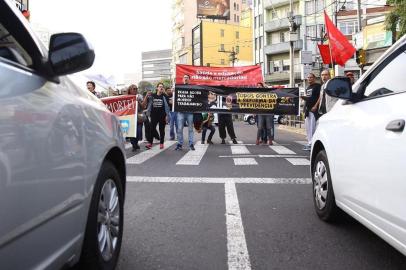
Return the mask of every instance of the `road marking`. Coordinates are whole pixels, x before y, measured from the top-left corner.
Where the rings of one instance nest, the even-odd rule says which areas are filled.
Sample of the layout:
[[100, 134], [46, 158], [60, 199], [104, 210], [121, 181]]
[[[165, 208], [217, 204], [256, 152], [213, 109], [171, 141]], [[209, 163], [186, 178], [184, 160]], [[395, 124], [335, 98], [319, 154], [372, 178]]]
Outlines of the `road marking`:
[[227, 182], [225, 185], [225, 196], [226, 214], [227, 236], [228, 265], [228, 269], [239, 269], [250, 270], [251, 268], [250, 260], [248, 252], [247, 247], [241, 216], [238, 198], [235, 183]]
[[189, 151], [175, 164], [178, 165], [199, 165], [202, 159], [208, 148], [208, 145], [204, 144], [201, 144], [201, 142], [197, 142], [195, 145], [195, 151]]
[[261, 154], [249, 154], [245, 155], [223, 155], [219, 156], [219, 158], [245, 158], [249, 157], [256, 158], [254, 157], [265, 158], [307, 158], [308, 156], [286, 155], [279, 155]]
[[308, 143], [307, 141], [306, 141], [296, 141], [294, 142], [304, 146], [309, 144]]
[[308, 165], [306, 166], [310, 165], [310, 161], [308, 159], [302, 158], [287, 158], [285, 159], [291, 163], [291, 164], [296, 165]]
[[139, 176], [127, 176], [127, 182], [155, 183], [206, 183], [223, 184], [229, 182], [235, 183], [250, 184], [312, 184], [311, 178], [221, 178], [193, 177], [161, 177]]
[[254, 158], [233, 158], [234, 164], [235, 165], [258, 165], [258, 164]]
[[297, 154], [284, 146], [277, 145], [279, 146], [269, 146], [272, 150], [279, 154], [294, 154], [292, 155]]
[[232, 144], [231, 149], [233, 155], [236, 154], [250, 154], [250, 153], [247, 147], [246, 146], [238, 145], [233, 145]]
[[175, 144], [175, 141], [166, 141], [164, 145], [164, 149], [159, 149], [159, 144], [154, 146], [149, 150], [146, 150], [127, 159], [127, 164], [142, 164], [142, 163], [158, 154], [167, 149], [174, 144]]

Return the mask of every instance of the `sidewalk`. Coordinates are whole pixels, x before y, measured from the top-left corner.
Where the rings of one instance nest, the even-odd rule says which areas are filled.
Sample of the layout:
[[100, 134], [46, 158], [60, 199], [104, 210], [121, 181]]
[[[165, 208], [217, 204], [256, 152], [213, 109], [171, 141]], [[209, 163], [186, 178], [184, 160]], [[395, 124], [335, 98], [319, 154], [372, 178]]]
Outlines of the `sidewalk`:
[[292, 132], [303, 135], [306, 135], [306, 132], [303, 126], [303, 128], [294, 127], [286, 125], [278, 125], [278, 128], [286, 131]]

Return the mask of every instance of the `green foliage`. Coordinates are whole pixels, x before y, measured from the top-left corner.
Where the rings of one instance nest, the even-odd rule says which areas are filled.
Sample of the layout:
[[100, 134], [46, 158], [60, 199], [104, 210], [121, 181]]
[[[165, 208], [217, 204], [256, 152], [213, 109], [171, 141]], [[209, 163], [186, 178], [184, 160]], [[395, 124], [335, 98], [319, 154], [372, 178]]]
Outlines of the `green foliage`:
[[[406, 34], [406, 0], [387, 0], [387, 4], [388, 4], [394, 7], [393, 8], [389, 14], [386, 17], [385, 23], [387, 32], [388, 31], [390, 31], [395, 34], [396, 33], [396, 39], [398, 39], [405, 34]], [[396, 32], [396, 30], [398, 23], [399, 25], [399, 32]]]
[[172, 81], [169, 79], [164, 79], [160, 81], [164, 84], [165, 89], [169, 87], [172, 87]]
[[154, 85], [147, 81], [140, 81], [138, 85], [139, 91], [140, 94], [144, 94], [148, 91], [151, 91], [155, 89]]

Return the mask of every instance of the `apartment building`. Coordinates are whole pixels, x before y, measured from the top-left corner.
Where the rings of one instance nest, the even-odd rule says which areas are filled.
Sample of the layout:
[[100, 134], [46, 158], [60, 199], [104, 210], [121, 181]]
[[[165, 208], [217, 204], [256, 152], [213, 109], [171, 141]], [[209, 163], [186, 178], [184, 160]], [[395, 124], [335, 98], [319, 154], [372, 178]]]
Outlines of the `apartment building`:
[[171, 74], [172, 53], [172, 49], [162, 50], [154, 51], [142, 52], [142, 80], [153, 82], [158, 81], [164, 79], [171, 79], [172, 73]]

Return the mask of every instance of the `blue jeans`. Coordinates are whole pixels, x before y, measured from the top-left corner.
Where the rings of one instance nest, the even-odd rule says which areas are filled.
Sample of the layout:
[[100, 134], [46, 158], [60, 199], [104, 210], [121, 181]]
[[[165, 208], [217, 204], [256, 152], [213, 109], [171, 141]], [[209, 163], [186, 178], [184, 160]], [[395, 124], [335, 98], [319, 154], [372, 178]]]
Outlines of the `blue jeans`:
[[178, 128], [177, 115], [179, 113], [175, 112], [170, 112], [170, 139], [174, 139], [175, 137], [175, 130], [177, 133]]
[[143, 123], [137, 123], [137, 127], [136, 136], [137, 136], [136, 138], [132, 137], [130, 137], [130, 141], [133, 147], [138, 146], [138, 142], [142, 140], [142, 133]]
[[178, 144], [183, 145], [183, 140], [184, 142], [183, 135], [183, 130], [185, 121], [187, 121], [188, 125], [188, 138], [189, 146], [193, 144], [194, 139], [193, 122], [193, 113], [186, 113], [178, 112], [177, 115], [177, 126], [178, 124], [177, 130], [177, 134]]
[[258, 118], [258, 125], [257, 140], [262, 139], [263, 131], [264, 130], [266, 130], [266, 136], [269, 137], [270, 140], [274, 140], [274, 120], [273, 122], [274, 116], [272, 115], [259, 115]]

